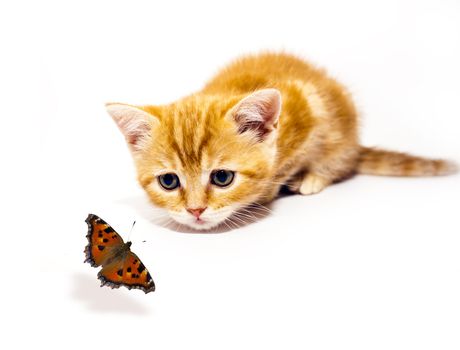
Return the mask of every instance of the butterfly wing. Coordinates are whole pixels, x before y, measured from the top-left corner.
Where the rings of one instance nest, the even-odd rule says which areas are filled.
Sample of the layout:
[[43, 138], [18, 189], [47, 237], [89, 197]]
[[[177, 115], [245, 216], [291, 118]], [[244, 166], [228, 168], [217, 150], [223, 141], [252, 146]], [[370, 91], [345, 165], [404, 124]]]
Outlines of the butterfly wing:
[[87, 234], [88, 244], [85, 248], [85, 253], [86, 257], [85, 262], [88, 262], [91, 266], [96, 267], [102, 265], [111, 255], [115, 248], [119, 248], [124, 245], [124, 242], [120, 235], [108, 224], [98, 216], [90, 213], [85, 221], [88, 225], [88, 232]]
[[128, 250], [126, 255], [106, 266], [99, 272], [98, 277], [101, 281], [101, 286], [106, 285], [110, 286], [112, 288], [119, 288], [120, 286], [124, 286], [130, 289], [134, 288], [143, 290], [146, 294], [155, 290], [155, 284], [150, 274], [145, 266], [137, 256], [132, 252]]

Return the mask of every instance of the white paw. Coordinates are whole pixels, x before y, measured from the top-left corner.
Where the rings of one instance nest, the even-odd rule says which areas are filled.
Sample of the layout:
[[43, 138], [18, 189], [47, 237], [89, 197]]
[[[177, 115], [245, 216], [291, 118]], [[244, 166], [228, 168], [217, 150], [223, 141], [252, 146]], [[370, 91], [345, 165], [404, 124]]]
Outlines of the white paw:
[[308, 174], [303, 180], [301, 185], [299, 191], [302, 195], [309, 195], [317, 193], [323, 190], [329, 183], [327, 180], [322, 177], [312, 174]]

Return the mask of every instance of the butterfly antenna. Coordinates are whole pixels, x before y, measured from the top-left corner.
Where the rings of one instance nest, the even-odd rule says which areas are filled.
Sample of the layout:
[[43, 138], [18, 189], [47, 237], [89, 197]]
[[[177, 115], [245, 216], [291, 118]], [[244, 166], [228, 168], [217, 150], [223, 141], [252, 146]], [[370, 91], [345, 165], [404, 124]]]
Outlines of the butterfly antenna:
[[136, 223], [136, 220], [135, 220], [132, 225], [131, 229], [128, 236], [127, 241], [130, 241], [130, 238], [134, 227]]

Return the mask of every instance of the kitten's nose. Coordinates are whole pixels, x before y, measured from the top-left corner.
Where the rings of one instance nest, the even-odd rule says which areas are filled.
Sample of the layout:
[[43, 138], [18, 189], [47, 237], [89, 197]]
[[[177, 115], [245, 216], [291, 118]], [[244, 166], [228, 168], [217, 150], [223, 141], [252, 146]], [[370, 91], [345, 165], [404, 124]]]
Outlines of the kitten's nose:
[[199, 219], [200, 215], [205, 211], [206, 207], [204, 208], [197, 208], [191, 209], [193, 208], [187, 208], [186, 210], [198, 219]]

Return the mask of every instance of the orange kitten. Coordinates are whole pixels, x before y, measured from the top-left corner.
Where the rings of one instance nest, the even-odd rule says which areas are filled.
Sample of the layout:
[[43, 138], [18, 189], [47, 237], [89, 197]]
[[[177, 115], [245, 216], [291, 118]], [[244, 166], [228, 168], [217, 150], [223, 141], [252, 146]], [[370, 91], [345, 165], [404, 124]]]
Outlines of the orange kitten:
[[196, 229], [209, 229], [223, 222], [237, 211], [252, 203], [271, 201], [278, 193], [282, 184], [286, 184], [291, 190], [306, 195], [317, 193], [333, 182], [343, 179], [356, 172], [367, 174], [397, 176], [414, 176], [445, 175], [455, 171], [453, 164], [440, 160], [432, 160], [389, 151], [378, 150], [361, 146], [359, 142], [357, 114], [350, 96], [344, 87], [320, 70], [297, 58], [286, 54], [263, 54], [242, 58], [232, 63], [215, 76], [202, 90], [168, 105], [156, 106], [137, 106], [115, 103], [107, 104], [107, 109], [124, 135], [132, 152], [138, 174], [138, 180], [154, 204], [167, 210], [173, 219]]

